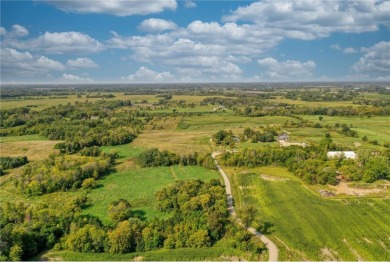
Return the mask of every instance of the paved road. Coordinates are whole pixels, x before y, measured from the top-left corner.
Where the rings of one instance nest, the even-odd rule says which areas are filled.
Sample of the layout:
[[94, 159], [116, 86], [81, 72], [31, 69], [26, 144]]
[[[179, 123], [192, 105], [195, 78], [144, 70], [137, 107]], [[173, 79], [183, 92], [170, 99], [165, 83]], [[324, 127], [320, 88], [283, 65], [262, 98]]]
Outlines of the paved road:
[[[237, 216], [234, 209], [232, 193], [231, 192], [231, 186], [228, 177], [224, 171], [218, 163], [215, 157], [219, 154], [221, 153], [217, 152], [214, 152], [213, 151], [212, 156], [215, 162], [215, 164], [218, 170], [222, 176], [224, 180], [227, 197], [228, 204], [228, 208], [229, 212], [234, 219], [241, 225], [242, 225], [241, 221]], [[261, 240], [269, 250], [269, 261], [277, 261], [278, 259], [278, 251], [277, 247], [274, 243], [273, 241], [272, 241], [264, 235], [257, 231], [252, 227], [248, 227], [247, 230], [261, 239]]]

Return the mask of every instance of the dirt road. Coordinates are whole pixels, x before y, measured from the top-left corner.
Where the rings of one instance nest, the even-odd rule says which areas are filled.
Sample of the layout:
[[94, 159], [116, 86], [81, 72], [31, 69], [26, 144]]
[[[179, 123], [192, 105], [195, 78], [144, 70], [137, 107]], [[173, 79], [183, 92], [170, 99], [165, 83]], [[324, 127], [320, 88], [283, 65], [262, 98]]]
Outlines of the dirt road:
[[[227, 196], [228, 206], [228, 208], [229, 212], [234, 219], [241, 225], [242, 225], [241, 221], [237, 216], [234, 209], [233, 203], [233, 199], [231, 191], [231, 187], [230, 182], [227, 175], [226, 174], [218, 163], [215, 157], [221, 153], [217, 152], [214, 152], [213, 151], [212, 156], [215, 162], [215, 164], [218, 170], [222, 176], [225, 184], [225, 188]], [[247, 230], [261, 239], [261, 240], [269, 250], [269, 261], [277, 261], [278, 259], [278, 251], [277, 247], [274, 243], [273, 241], [272, 241], [264, 235], [257, 231], [252, 227], [248, 227]]]

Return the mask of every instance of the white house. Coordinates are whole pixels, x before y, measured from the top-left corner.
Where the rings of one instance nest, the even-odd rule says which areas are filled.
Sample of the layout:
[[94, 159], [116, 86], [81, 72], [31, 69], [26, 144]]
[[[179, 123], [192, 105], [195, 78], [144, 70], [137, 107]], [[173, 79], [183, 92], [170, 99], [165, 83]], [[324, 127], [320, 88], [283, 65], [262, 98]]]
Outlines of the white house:
[[327, 153], [327, 157], [330, 158], [334, 158], [338, 157], [337, 158], [342, 156], [343, 154], [345, 158], [355, 159], [357, 156], [355, 152], [351, 151], [330, 151], [328, 152]]

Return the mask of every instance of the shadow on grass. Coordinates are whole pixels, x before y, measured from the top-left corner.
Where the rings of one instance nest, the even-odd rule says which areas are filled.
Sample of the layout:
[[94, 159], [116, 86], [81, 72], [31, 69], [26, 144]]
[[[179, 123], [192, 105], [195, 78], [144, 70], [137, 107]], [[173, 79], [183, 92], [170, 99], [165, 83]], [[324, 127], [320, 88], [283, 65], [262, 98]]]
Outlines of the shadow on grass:
[[142, 221], [145, 221], [146, 220], [145, 213], [146, 215], [145, 211], [138, 209], [134, 210], [132, 212], [132, 217], [134, 217], [138, 218]]
[[263, 234], [271, 234], [275, 231], [271, 229], [274, 225], [274, 224], [268, 221], [265, 221], [259, 228], [260, 232]]

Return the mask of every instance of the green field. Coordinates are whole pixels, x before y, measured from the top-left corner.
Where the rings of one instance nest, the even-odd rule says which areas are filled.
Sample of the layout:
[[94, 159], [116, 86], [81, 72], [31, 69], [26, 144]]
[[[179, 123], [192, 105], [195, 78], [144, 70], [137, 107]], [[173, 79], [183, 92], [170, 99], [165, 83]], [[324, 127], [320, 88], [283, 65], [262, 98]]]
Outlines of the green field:
[[[390, 213], [390, 202], [389, 198], [383, 199], [355, 198], [333, 199], [322, 198], [315, 194], [283, 168], [273, 167], [266, 167], [249, 170], [227, 168], [232, 183], [235, 200], [238, 207], [244, 205], [252, 205], [258, 210], [257, 223], [269, 223], [267, 232], [272, 234], [282, 250], [282, 259], [289, 260], [332, 260], [336, 259], [347, 260], [390, 260], [390, 243], [389, 239], [390, 233]], [[261, 174], [272, 175], [272, 179], [262, 178]]]
[[172, 167], [142, 168], [137, 168], [120, 171], [110, 175], [99, 181], [99, 187], [91, 191], [90, 196], [93, 202], [92, 206], [84, 210], [84, 213], [98, 216], [105, 223], [109, 222], [107, 212], [109, 204], [113, 201], [123, 198], [129, 201], [132, 206], [135, 213], [146, 219], [151, 219], [157, 216], [162, 216], [167, 215], [154, 210], [154, 194], [159, 190], [174, 182], [177, 179], [197, 179], [208, 180], [214, 178], [219, 178], [218, 172], [205, 169], [203, 167], [191, 166], [182, 167], [180, 166], [174, 166]]
[[[344, 123], [348, 125], [353, 124], [354, 128], [352, 129], [357, 131], [359, 135], [358, 139], [361, 143], [361, 139], [363, 136], [367, 136], [369, 140], [376, 140], [382, 143], [390, 141], [390, 117], [388, 116], [361, 117], [352, 117], [330, 116], [324, 116], [323, 121], [322, 119], [321, 124], [326, 125], [334, 126], [335, 123], [343, 124]], [[319, 122], [317, 116], [304, 116], [304, 119], [315, 122]]]

